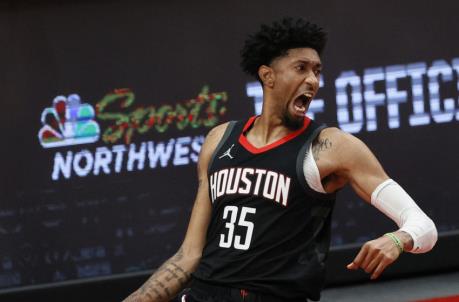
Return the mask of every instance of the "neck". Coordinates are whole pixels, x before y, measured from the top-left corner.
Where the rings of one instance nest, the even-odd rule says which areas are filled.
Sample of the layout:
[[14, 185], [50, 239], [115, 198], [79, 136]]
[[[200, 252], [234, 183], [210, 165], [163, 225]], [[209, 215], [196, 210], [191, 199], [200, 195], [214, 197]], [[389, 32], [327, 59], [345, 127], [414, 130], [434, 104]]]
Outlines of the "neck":
[[279, 108], [275, 108], [269, 105], [273, 103], [268, 100], [270, 99], [264, 99], [262, 111], [262, 114], [255, 120], [253, 125], [249, 132], [249, 136], [260, 145], [265, 145], [275, 141], [285, 136], [294, 131], [285, 126], [283, 122], [282, 116], [282, 112]]

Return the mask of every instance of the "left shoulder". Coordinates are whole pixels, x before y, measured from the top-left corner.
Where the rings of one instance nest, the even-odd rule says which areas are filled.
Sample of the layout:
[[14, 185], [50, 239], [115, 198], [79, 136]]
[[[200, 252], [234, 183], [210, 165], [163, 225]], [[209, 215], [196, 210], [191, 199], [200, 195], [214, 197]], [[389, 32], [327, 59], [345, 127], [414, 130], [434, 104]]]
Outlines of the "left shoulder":
[[337, 151], [343, 151], [348, 150], [355, 151], [360, 148], [367, 148], [367, 146], [358, 138], [353, 135], [342, 130], [336, 127], [329, 127], [322, 130], [313, 143], [313, 145], [321, 144], [325, 144], [330, 147], [330, 149]]
[[322, 130], [313, 143], [313, 153], [316, 160], [322, 157], [321, 154], [327, 157], [328, 159], [333, 161], [335, 167], [338, 165], [347, 166], [367, 160], [373, 161], [375, 158], [373, 154], [364, 142], [350, 133], [345, 132], [338, 128], [334, 127], [330, 127]]
[[361, 142], [358, 138], [349, 133], [345, 132], [342, 130], [336, 127], [327, 127], [322, 130], [318, 136], [316, 140], [317, 141], [324, 140], [328, 140], [334, 142], [340, 146], [344, 144], [344, 145], [359, 142]]
[[329, 192], [333, 192], [350, 182], [355, 191], [365, 200], [369, 200], [371, 193], [374, 188], [388, 177], [381, 165], [375, 156], [365, 144], [358, 138], [335, 127], [332, 127], [323, 129], [314, 141], [312, 147], [312, 153], [317, 165], [325, 189]]

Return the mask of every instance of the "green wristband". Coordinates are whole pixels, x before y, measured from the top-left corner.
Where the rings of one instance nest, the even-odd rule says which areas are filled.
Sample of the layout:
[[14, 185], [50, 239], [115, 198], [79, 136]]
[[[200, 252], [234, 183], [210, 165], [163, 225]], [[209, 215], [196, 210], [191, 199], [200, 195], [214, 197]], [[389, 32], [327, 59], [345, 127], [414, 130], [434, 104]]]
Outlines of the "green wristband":
[[392, 239], [392, 240], [399, 250], [400, 254], [403, 253], [404, 249], [403, 245], [400, 239], [393, 233], [387, 233], [383, 235], [386, 236]]

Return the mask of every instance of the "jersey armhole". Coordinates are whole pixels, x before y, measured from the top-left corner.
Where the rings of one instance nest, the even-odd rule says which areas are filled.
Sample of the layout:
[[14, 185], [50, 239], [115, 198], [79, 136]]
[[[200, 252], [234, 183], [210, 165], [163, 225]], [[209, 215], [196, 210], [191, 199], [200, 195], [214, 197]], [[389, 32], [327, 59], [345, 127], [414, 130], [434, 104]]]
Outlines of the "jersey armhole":
[[315, 190], [311, 188], [309, 184], [307, 183], [304, 171], [304, 163], [307, 158], [308, 153], [311, 149], [310, 147], [315, 139], [317, 138], [321, 131], [327, 127], [324, 123], [321, 125], [316, 127], [301, 148], [297, 156], [296, 165], [297, 178], [299, 182], [306, 194], [314, 198], [322, 200], [334, 200], [337, 193], [322, 193]]
[[216, 156], [221, 148], [222, 148], [224, 144], [230, 135], [233, 129], [237, 122], [235, 121], [230, 121], [228, 124], [227, 128], [226, 128], [224, 133], [213, 153], [210, 160], [207, 169], [208, 174]]

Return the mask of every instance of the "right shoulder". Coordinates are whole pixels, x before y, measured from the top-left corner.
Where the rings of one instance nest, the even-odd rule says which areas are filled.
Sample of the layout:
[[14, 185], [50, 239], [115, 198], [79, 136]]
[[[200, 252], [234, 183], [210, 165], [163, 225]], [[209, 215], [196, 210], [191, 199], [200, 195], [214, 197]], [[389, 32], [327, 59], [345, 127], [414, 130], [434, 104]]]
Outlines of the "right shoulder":
[[206, 137], [206, 141], [214, 143], [215, 143], [216, 140], [217, 145], [223, 136], [230, 123], [231, 122], [227, 122], [216, 126], [210, 130]]
[[214, 127], [211, 129], [207, 135], [200, 152], [199, 161], [201, 165], [207, 166], [214, 152], [222, 138], [230, 123], [231, 122], [227, 122]]

